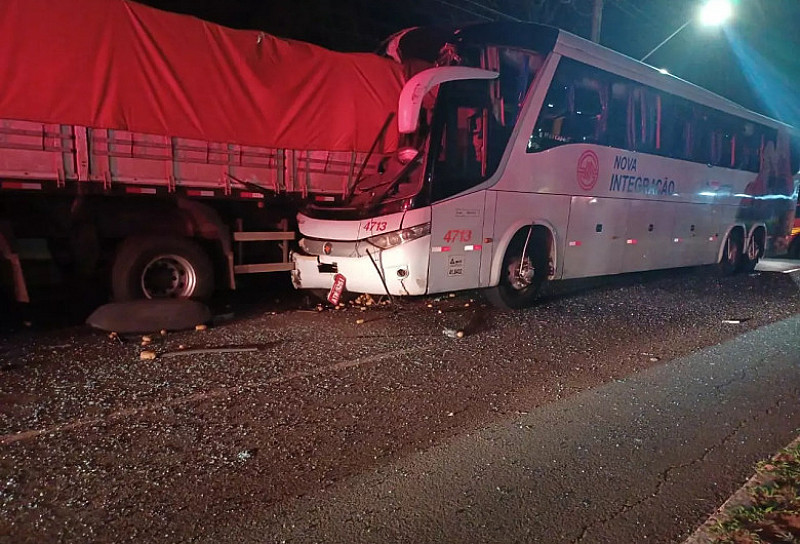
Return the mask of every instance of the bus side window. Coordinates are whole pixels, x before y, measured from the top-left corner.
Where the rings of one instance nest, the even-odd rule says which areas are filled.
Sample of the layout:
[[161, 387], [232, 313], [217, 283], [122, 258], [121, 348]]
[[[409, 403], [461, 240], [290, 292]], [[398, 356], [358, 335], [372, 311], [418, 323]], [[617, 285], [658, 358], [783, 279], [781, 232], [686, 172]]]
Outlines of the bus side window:
[[576, 83], [573, 94], [573, 103], [565, 132], [573, 142], [598, 143], [602, 136], [602, 124], [604, 111], [607, 107], [607, 92], [605, 99], [602, 92], [603, 87], [600, 81], [586, 79]]
[[711, 164], [711, 138], [708, 113], [705, 108], [700, 107], [696, 107], [694, 113], [694, 117], [692, 125], [693, 138], [691, 159], [696, 162]]
[[711, 154], [711, 164], [728, 168], [734, 167], [733, 161], [735, 156], [735, 139], [734, 132], [731, 121], [727, 115], [716, 112], [711, 116], [713, 129], [710, 134]]
[[606, 83], [598, 76], [601, 72], [568, 59], [563, 59], [556, 72], [543, 104], [535, 127], [528, 144], [527, 152], [537, 152], [568, 143], [600, 143], [604, 138], [604, 128], [605, 117], [608, 107], [608, 92]]
[[734, 167], [741, 170], [756, 172], [759, 170], [759, 158], [760, 136], [756, 136], [755, 126], [749, 122], [745, 122], [737, 132], [735, 138]]
[[636, 86], [629, 96], [628, 126], [629, 130], [628, 137], [628, 148], [635, 151], [651, 152], [656, 150], [660, 143], [659, 136], [660, 112], [661, 104], [660, 99], [655, 93], [644, 87]]
[[691, 157], [692, 130], [692, 110], [684, 100], [670, 95], [662, 95], [661, 147], [658, 154], [685, 160]]
[[607, 120], [606, 118], [605, 143], [610, 146], [621, 149], [627, 149], [627, 122], [628, 100], [630, 89], [630, 85], [622, 82], [613, 82], [610, 87], [610, 93]]
[[564, 124], [568, 114], [570, 88], [564, 83], [554, 80], [545, 98], [538, 120], [528, 144], [527, 152], [542, 151], [571, 141], [563, 134]]

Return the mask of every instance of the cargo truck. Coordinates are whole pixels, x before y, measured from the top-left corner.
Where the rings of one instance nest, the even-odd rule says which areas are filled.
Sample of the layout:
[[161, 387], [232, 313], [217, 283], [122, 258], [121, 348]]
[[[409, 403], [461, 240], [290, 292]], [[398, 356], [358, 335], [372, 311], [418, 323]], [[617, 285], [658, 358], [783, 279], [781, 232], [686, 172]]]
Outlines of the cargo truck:
[[125, 0], [5, 0], [0, 16], [3, 46], [0, 50], [0, 276], [5, 291], [18, 301], [28, 302], [37, 285], [83, 280], [107, 285], [115, 300], [169, 297], [205, 298], [218, 288], [235, 288], [237, 275], [290, 270], [289, 250], [297, 204], [309, 198], [335, 202], [349, 192], [358, 178], [375, 172], [382, 158], [397, 147], [396, 107], [404, 79], [401, 63], [372, 53], [338, 53], [306, 43], [282, 39], [254, 30], [234, 30], [188, 16], [162, 11]]

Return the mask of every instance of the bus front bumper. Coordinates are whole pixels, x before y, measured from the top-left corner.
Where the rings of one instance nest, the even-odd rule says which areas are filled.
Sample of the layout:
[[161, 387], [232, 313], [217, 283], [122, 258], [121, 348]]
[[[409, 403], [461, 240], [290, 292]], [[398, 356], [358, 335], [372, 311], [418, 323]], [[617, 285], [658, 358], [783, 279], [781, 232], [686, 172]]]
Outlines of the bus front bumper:
[[297, 252], [292, 253], [291, 258], [294, 265], [292, 280], [294, 287], [298, 289], [330, 289], [337, 274], [344, 275], [346, 282], [344, 290], [355, 293], [364, 293], [379, 295], [388, 293], [394, 296], [408, 296], [425, 295], [427, 288], [428, 265], [431, 237], [427, 236], [383, 251], [376, 249], [369, 255], [349, 257], [318, 255], [309, 255]]

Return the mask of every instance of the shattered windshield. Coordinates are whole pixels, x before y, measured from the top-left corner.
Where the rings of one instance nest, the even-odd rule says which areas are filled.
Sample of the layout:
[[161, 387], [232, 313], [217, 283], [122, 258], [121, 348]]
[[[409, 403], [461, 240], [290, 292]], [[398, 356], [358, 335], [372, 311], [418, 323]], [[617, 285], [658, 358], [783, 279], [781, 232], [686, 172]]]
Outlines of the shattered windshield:
[[[453, 62], [497, 72], [499, 77], [491, 81], [476, 79], [449, 81], [433, 88], [425, 95], [420, 109], [418, 129], [412, 134], [403, 135], [397, 152], [372, 162], [378, 165], [356, 176], [337, 208], [339, 213], [362, 215], [402, 211], [445, 198], [475, 186], [492, 175], [498, 167], [514, 126], [518, 120], [529, 88], [545, 58], [537, 52], [515, 48], [493, 47], [475, 48]], [[333, 206], [325, 206], [329, 211], [334, 212]]]
[[402, 147], [394, 153], [382, 159], [379, 163], [376, 172], [358, 178], [347, 200], [348, 204], [353, 207], [370, 209], [381, 203], [410, 199], [417, 195], [422, 187], [421, 151], [414, 147]]

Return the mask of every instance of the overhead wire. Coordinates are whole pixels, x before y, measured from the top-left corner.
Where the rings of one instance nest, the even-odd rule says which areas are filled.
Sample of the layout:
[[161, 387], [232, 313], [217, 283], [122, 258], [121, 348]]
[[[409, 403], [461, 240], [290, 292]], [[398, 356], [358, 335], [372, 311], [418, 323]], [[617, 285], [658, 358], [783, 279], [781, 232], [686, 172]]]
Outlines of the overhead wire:
[[466, 8], [462, 6], [457, 5], [447, 1], [448, 0], [433, 0], [439, 3], [459, 10], [472, 15], [480, 18], [487, 21], [492, 21], [492, 18], [482, 14], [473, 11]]
[[573, 1], [569, 3], [572, 7], [572, 8], [579, 16], [584, 17], [590, 17], [594, 16], [592, 10], [586, 11], [582, 11], [582, 10], [578, 8], [578, 3], [577, 1]]
[[481, 4], [472, 0], [462, 0], [465, 2], [472, 5], [476, 6], [489, 12], [497, 15], [503, 18], [517, 22], [524, 22], [523, 20], [503, 12], [498, 10]]
[[[627, 0], [616, 0], [610, 4], [623, 13], [634, 19], [641, 20], [653, 28], [663, 29], [664, 26], [662, 21], [660, 21], [653, 16], [645, 12], [640, 8]], [[631, 10], [631, 8], [635, 9], [637, 13]]]

